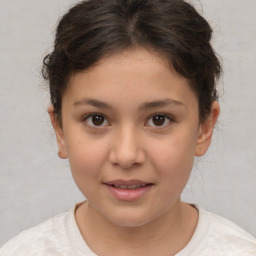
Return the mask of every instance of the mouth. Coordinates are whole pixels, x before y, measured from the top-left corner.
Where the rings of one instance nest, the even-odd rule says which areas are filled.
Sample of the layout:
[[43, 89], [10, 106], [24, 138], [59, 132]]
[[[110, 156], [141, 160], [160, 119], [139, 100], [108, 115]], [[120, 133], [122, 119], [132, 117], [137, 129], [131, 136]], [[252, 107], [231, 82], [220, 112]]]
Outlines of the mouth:
[[152, 184], [148, 184], [132, 185], [122, 185], [110, 184], [106, 184], [115, 188], [124, 189], [126, 189], [131, 190], [143, 188], [143, 187], [151, 185]]
[[153, 183], [149, 183], [137, 180], [131, 180], [127, 181], [119, 180], [114, 180], [116, 181], [105, 182], [104, 184], [115, 198], [119, 200], [126, 201], [132, 201], [137, 200], [140, 198], [149, 191], [154, 184]]
[[110, 181], [103, 184], [110, 186], [111, 186], [115, 188], [132, 190], [137, 189], [143, 188], [144, 187], [153, 185], [153, 183], [149, 183], [137, 180], [131, 180], [127, 181], [121, 180], [116, 180], [114, 181]]

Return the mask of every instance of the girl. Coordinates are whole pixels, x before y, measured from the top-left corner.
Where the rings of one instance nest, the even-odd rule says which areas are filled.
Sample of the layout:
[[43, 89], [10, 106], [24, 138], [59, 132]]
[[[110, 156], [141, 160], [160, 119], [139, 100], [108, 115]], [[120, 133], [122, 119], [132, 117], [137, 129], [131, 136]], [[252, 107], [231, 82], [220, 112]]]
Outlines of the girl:
[[221, 72], [221, 66], [210, 44], [212, 30], [204, 18], [199, 15], [191, 5], [181, 0], [90, 0], [83, 1], [72, 8], [60, 21], [57, 29], [54, 50], [44, 60], [43, 75], [49, 82], [52, 103], [48, 110], [56, 135], [59, 150], [58, 157], [69, 159], [72, 174], [77, 185], [86, 198], [84, 202], [78, 204], [70, 210], [20, 234], [2, 247], [0, 255], [96, 255], [103, 256], [114, 255], [131, 256], [176, 255], [180, 256], [191, 255], [201, 256], [214, 255], [256, 255], [256, 240], [245, 231], [229, 221], [206, 211], [199, 206], [186, 204], [180, 200], [180, 196], [189, 178], [193, 164], [194, 156], [204, 156], [211, 142], [212, 133], [220, 111], [217, 99], [216, 82]]

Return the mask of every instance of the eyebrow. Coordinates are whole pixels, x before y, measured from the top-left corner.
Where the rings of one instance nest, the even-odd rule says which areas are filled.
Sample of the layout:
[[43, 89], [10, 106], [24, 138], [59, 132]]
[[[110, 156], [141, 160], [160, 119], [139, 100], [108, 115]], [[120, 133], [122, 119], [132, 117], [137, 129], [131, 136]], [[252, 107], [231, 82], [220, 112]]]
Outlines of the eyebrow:
[[73, 105], [75, 106], [86, 105], [90, 105], [100, 108], [105, 109], [103, 108], [108, 109], [112, 109], [112, 107], [108, 104], [102, 101], [94, 99], [86, 98], [84, 98], [78, 101], [75, 101]]
[[140, 110], [144, 110], [151, 109], [158, 107], [164, 107], [169, 105], [182, 106], [186, 106], [181, 102], [177, 101], [173, 99], [171, 99], [167, 98], [169, 99], [158, 100], [150, 102], [146, 102], [142, 104], [139, 108]]
[[[152, 109], [158, 107], [162, 107], [170, 105], [181, 106], [185, 106], [184, 103], [177, 101], [176, 100], [167, 98], [167, 99], [158, 100], [154, 101], [148, 102], [143, 103], [139, 108], [139, 110], [143, 110]], [[75, 101], [73, 105], [75, 106], [86, 105], [91, 105], [98, 108], [104, 109], [108, 109], [112, 110], [113, 108], [112, 106], [107, 103], [104, 102], [99, 100], [88, 98], [83, 98], [83, 99], [76, 101]]]

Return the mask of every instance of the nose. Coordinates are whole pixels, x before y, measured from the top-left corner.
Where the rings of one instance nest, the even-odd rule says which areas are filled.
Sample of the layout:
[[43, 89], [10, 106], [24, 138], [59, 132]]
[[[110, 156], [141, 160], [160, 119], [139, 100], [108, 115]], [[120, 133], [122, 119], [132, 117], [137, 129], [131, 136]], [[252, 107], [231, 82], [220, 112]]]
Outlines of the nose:
[[135, 129], [133, 129], [126, 127], [125, 129], [121, 129], [113, 135], [112, 146], [112, 148], [109, 155], [109, 159], [112, 164], [117, 165], [124, 169], [128, 169], [132, 167], [142, 165], [145, 161], [145, 153], [138, 133], [136, 133]]

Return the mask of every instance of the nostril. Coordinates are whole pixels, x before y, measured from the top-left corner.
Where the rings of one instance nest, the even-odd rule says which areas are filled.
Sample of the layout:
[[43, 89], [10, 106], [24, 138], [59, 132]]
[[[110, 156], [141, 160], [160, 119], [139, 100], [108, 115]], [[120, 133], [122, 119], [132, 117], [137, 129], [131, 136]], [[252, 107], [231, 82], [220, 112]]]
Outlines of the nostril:
[[139, 150], [131, 149], [132, 150], [120, 148], [118, 149], [112, 150], [109, 155], [109, 159], [112, 165], [119, 166], [124, 169], [129, 169], [138, 166], [142, 165], [145, 161], [146, 158], [144, 153], [142, 150], [138, 149]]

